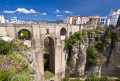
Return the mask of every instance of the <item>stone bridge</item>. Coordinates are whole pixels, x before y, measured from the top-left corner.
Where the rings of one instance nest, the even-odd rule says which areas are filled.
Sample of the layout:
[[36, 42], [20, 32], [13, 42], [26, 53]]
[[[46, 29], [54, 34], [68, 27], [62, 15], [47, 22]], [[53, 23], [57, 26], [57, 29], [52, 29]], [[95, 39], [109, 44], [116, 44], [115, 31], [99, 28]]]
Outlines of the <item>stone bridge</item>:
[[29, 33], [29, 40], [26, 41], [30, 42], [28, 44], [28, 46], [36, 50], [36, 56], [37, 56], [36, 58], [40, 73], [43, 75], [44, 75], [44, 60], [43, 62], [44, 58], [43, 56], [44, 54], [44, 39], [48, 38], [50, 43], [49, 50], [49, 65], [50, 63], [49, 67], [51, 71], [55, 74], [55, 81], [58, 81], [65, 76], [65, 69], [67, 56], [67, 52], [64, 49], [64, 40], [67, 36], [68, 37], [75, 32], [79, 31], [83, 29], [91, 29], [95, 27], [88, 25], [90, 26], [82, 25], [75, 25], [59, 24], [0, 24], [0, 36], [7, 37], [13, 37], [11, 38], [19, 37], [19, 31], [23, 29], [27, 30]]

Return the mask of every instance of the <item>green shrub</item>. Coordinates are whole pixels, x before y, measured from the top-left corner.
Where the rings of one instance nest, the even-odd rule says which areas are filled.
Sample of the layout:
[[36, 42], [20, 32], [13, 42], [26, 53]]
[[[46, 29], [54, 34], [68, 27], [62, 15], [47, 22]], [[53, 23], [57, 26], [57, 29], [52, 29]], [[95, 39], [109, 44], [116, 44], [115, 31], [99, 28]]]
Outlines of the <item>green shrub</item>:
[[109, 81], [108, 78], [109, 77], [100, 77], [100, 79], [99, 77], [100, 81]]
[[22, 81], [30, 81], [25, 79], [29, 78], [29, 70], [28, 69], [29, 65], [27, 59], [22, 57], [21, 55], [15, 54], [10, 55], [12, 54], [8, 55], [0, 56], [0, 65], [1, 63], [0, 68], [1, 68], [0, 73], [0, 81], [19, 81], [17, 80]]
[[12, 53], [14, 51], [13, 47], [14, 49], [14, 45], [10, 42], [7, 42], [2, 39], [0, 39], [0, 54], [5, 55]]
[[53, 77], [55, 75], [53, 73], [49, 71], [45, 71], [44, 77], [46, 81], [47, 80]]
[[75, 43], [79, 40], [81, 41], [82, 39], [82, 32], [75, 32], [74, 34], [70, 36], [70, 38], [65, 39], [65, 48], [67, 48], [71, 49]]
[[120, 78], [116, 80], [116, 81], [120, 81]]
[[98, 40], [96, 46], [95, 47], [99, 50], [101, 50], [103, 43], [102, 41]]
[[99, 78], [97, 78], [93, 76], [92, 77], [88, 77], [85, 81], [99, 81]]
[[80, 78], [76, 78], [71, 81], [83, 81], [79, 79]]
[[67, 74], [65, 74], [65, 76], [63, 80], [61, 81], [69, 81], [70, 76]]
[[97, 41], [101, 40], [100, 39], [98, 35], [95, 39]]
[[23, 42], [22, 42], [17, 38], [13, 39], [10, 43], [12, 43], [14, 46], [13, 50], [14, 49], [16, 51], [18, 51], [23, 50], [21, 51], [25, 50], [23, 51], [29, 51], [29, 48], [26, 44], [25, 46]]
[[93, 46], [89, 46], [87, 49], [87, 53], [88, 57], [87, 55], [87, 60], [89, 64], [96, 64], [97, 62], [97, 58], [98, 56], [96, 52], [95, 51], [94, 47]]
[[84, 81], [109, 81], [107, 77], [102, 77], [98, 78], [94, 76], [90, 77], [89, 77]]

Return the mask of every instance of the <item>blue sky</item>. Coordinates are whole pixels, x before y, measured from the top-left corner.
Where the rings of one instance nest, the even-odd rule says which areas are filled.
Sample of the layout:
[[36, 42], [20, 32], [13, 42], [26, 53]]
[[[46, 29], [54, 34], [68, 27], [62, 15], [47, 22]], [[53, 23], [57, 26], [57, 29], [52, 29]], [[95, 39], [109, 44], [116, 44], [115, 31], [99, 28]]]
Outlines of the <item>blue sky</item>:
[[108, 15], [111, 9], [113, 9], [120, 8], [120, 0], [0, 0], [0, 14], [5, 16], [6, 17], [10, 19], [13, 17], [17, 17], [18, 19], [25, 20], [54, 20], [63, 19], [67, 17], [68, 16], [73, 15], [90, 16], [95, 15], [104, 16]]

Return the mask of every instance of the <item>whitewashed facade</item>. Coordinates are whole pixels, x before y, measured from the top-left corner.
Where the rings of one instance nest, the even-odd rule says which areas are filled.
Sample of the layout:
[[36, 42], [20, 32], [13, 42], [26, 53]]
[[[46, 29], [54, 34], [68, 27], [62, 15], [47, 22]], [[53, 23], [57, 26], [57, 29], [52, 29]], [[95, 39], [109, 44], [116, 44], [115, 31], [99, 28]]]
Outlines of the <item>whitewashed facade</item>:
[[5, 17], [2, 15], [0, 15], [0, 23], [5, 23]]
[[100, 17], [99, 20], [99, 24], [103, 25], [104, 26], [109, 26], [111, 21], [111, 18], [107, 17]]
[[114, 28], [117, 24], [118, 19], [120, 14], [120, 9], [113, 9], [115, 10], [111, 10], [110, 13], [109, 17], [111, 17], [111, 20], [110, 25], [114, 26]]
[[70, 16], [66, 18], [63, 20], [63, 23], [68, 24], [72, 24], [72, 16]]
[[78, 16], [70, 16], [66, 18], [65, 18], [63, 22], [63, 23], [68, 24], [86, 24], [89, 20], [89, 18], [88, 17]]

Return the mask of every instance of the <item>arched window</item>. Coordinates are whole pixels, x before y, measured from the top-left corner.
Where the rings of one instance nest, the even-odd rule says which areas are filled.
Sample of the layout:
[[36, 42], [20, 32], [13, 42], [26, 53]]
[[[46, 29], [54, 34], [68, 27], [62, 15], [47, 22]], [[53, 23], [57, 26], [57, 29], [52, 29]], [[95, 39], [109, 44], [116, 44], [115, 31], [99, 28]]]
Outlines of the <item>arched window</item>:
[[65, 36], [67, 32], [65, 28], [62, 28], [60, 32], [61, 37], [62, 36]]

